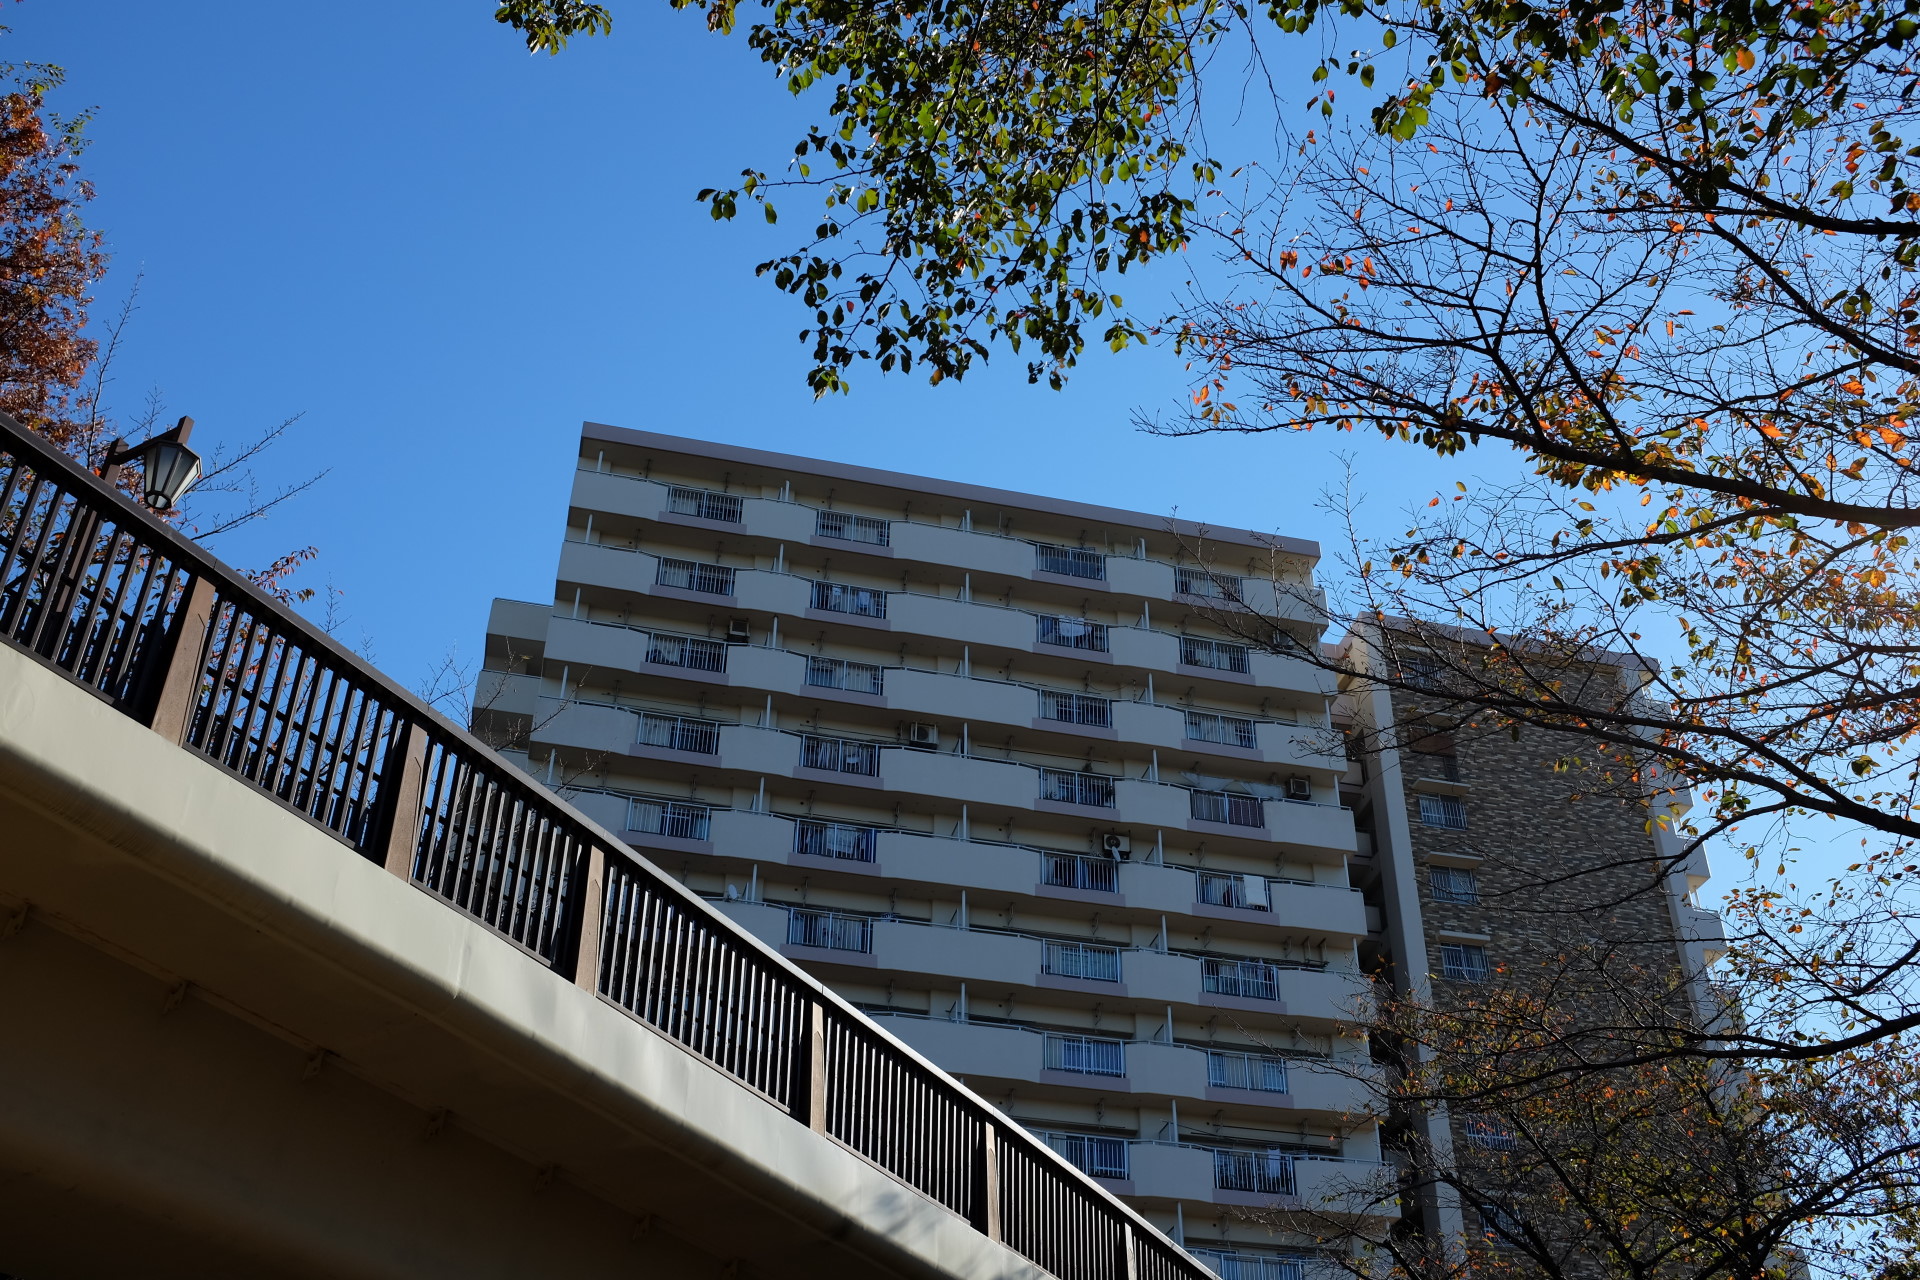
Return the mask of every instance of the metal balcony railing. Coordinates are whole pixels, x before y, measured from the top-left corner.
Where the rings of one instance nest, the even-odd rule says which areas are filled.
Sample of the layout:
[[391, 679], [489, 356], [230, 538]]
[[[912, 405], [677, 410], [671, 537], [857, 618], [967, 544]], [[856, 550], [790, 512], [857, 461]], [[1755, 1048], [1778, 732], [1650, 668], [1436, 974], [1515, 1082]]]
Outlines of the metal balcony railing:
[[1198, 567], [1178, 567], [1175, 571], [1175, 593], [1205, 598], [1237, 601], [1242, 598], [1243, 578]]
[[1203, 989], [1208, 993], [1241, 998], [1274, 1001], [1280, 1000], [1280, 968], [1265, 962], [1243, 960], [1208, 958], [1203, 961]]
[[877, 831], [872, 827], [829, 822], [797, 821], [795, 825], [794, 852], [806, 855], [872, 863], [876, 858]]
[[1232, 908], [1267, 910], [1271, 907], [1265, 877], [1200, 871], [1196, 873], [1196, 898], [1199, 903]]
[[1113, 1039], [1047, 1032], [1043, 1038], [1043, 1066], [1047, 1069], [1080, 1074], [1120, 1077], [1126, 1076], [1124, 1042]]
[[874, 618], [884, 618], [886, 614], [887, 591], [827, 582], [813, 582], [811, 590], [811, 607], [816, 610], [836, 612]]
[[721, 642], [694, 637], [648, 631], [645, 660], [650, 663], [721, 673], [726, 669], [726, 646]]
[[1050, 975], [1095, 981], [1116, 982], [1121, 981], [1121, 957], [1118, 947], [1096, 944], [1049, 940], [1044, 941], [1043, 972]]
[[1094, 1177], [1123, 1180], [1129, 1177], [1128, 1143], [1122, 1138], [1039, 1130], [1035, 1135], [1077, 1168]]
[[741, 523], [743, 514], [743, 501], [741, 497], [687, 486], [670, 486], [667, 506], [668, 512], [728, 523]]
[[1105, 558], [1104, 553], [1035, 542], [1036, 566], [1039, 571], [1092, 580], [1105, 580]]
[[710, 833], [711, 810], [705, 805], [634, 797], [629, 802], [628, 831], [685, 839], [708, 840]]
[[639, 745], [703, 754], [717, 754], [720, 724], [713, 721], [659, 713], [640, 713], [636, 740]]
[[1192, 740], [1223, 744], [1246, 749], [1257, 749], [1255, 722], [1251, 719], [1216, 713], [1188, 711], [1186, 715], [1186, 736]]
[[882, 694], [884, 669], [879, 665], [840, 659], [809, 656], [805, 676], [805, 684], [874, 695]]
[[1112, 808], [1116, 806], [1115, 777], [1105, 775], [1047, 768], [1038, 769], [1040, 780], [1040, 798], [1049, 801], [1093, 807]]
[[879, 747], [874, 743], [806, 735], [802, 739], [801, 763], [803, 767], [866, 776], [877, 776], [879, 772]]
[[1208, 1086], [1267, 1092], [1288, 1093], [1288, 1070], [1285, 1060], [1267, 1055], [1208, 1050]]
[[825, 911], [794, 909], [789, 912], [788, 944], [792, 945], [864, 953], [871, 953], [873, 937], [872, 920], [868, 917]]
[[1294, 1161], [1290, 1154], [1283, 1152], [1214, 1148], [1213, 1152], [1214, 1184], [1219, 1189], [1270, 1195], [1293, 1195], [1296, 1189]]
[[1222, 1280], [1305, 1280], [1304, 1263], [1299, 1259], [1195, 1247], [1190, 1252]]
[[735, 568], [664, 557], [659, 560], [655, 584], [699, 593], [732, 596], [735, 592]]
[[1190, 816], [1198, 820], [1238, 826], [1259, 828], [1264, 826], [1264, 806], [1259, 797], [1216, 791], [1190, 791]]
[[1043, 690], [1040, 694], [1041, 718], [1068, 723], [1095, 727], [1110, 728], [1113, 722], [1112, 700], [1088, 694], [1065, 693]]
[[[350, 850], [430, 893], [516, 945], [562, 980], [575, 981], [754, 1091], [770, 1113], [829, 1136], [1061, 1280], [1208, 1280], [1208, 1272], [1143, 1218], [997, 1111], [600, 827], [336, 642], [14, 422], [0, 416], [0, 641], [96, 693], [121, 713], [306, 816]], [[648, 799], [632, 821], [698, 832], [696, 814]]]
[[1249, 646], [1228, 642], [1182, 636], [1180, 643], [1180, 663], [1187, 665], [1243, 673], [1249, 672]]
[[1460, 796], [1446, 795], [1419, 794], [1418, 799], [1418, 811], [1421, 824], [1455, 830], [1464, 830], [1467, 826], [1467, 814], [1464, 800]]
[[1041, 882], [1050, 886], [1109, 893], [1117, 891], [1117, 863], [1105, 858], [1043, 851], [1041, 855]]
[[883, 546], [890, 545], [889, 522], [879, 518], [832, 511], [817, 511], [816, 516], [816, 536]]
[[1109, 648], [1109, 629], [1107, 625], [1085, 619], [1050, 615], [1037, 615], [1037, 637], [1039, 643], [1069, 648], [1100, 652], [1107, 652]]

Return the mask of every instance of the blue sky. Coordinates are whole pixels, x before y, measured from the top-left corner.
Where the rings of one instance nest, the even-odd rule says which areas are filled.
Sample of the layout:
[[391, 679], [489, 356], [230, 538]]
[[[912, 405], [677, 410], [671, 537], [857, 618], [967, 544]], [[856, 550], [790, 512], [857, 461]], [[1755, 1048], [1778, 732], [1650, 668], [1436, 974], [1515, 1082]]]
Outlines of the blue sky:
[[780, 165], [811, 106], [777, 86], [742, 45], [659, 3], [622, 3], [613, 37], [580, 43], [559, 58], [529, 57], [482, 0], [386, 0], [373, 8], [199, 0], [31, 0], [8, 6], [11, 58], [58, 62], [69, 73], [58, 107], [95, 110], [85, 168], [99, 190], [90, 221], [106, 232], [115, 263], [95, 315], [107, 315], [139, 275], [141, 305], [116, 364], [109, 399], [126, 414], [157, 390], [173, 413], [191, 413], [205, 442], [242, 438], [294, 412], [306, 415], [291, 442], [268, 459], [266, 480], [332, 470], [318, 488], [218, 549], [243, 568], [311, 543], [321, 554], [303, 581], [342, 590], [343, 637], [410, 682], [452, 646], [474, 658], [492, 596], [549, 597], [578, 425], [585, 418], [1311, 537], [1338, 537], [1316, 499], [1340, 474], [1339, 453], [1359, 453], [1372, 515], [1384, 529], [1455, 477], [1425, 453], [1346, 438], [1162, 440], [1132, 430], [1131, 413], [1172, 404], [1182, 391], [1179, 365], [1157, 352], [1094, 356], [1062, 394], [1028, 386], [1015, 358], [956, 387], [858, 369], [854, 394], [815, 403], [804, 384], [803, 313], [751, 272], [792, 230], [713, 223], [692, 195], [753, 165]]

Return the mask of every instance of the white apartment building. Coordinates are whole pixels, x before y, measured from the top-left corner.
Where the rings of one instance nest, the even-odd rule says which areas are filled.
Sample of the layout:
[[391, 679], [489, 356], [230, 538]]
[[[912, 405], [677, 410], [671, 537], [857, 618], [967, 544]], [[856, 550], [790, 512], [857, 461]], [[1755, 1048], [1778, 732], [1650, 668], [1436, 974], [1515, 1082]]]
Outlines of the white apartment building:
[[1331, 678], [1308, 663], [1244, 644], [1209, 620], [1209, 605], [1229, 593], [1283, 624], [1279, 648], [1319, 644], [1312, 543], [1138, 513], [592, 424], [584, 429], [552, 600], [494, 603], [474, 726], [554, 788], [1104, 1182], [1230, 1280], [1295, 1280], [1311, 1240], [1247, 1219], [1247, 1211], [1324, 1204], [1340, 1187], [1387, 1177], [1369, 1104], [1367, 1044], [1351, 1028], [1368, 984], [1359, 961], [1369, 913], [1350, 876], [1357, 834], [1338, 790], [1347, 764], [1330, 720]]

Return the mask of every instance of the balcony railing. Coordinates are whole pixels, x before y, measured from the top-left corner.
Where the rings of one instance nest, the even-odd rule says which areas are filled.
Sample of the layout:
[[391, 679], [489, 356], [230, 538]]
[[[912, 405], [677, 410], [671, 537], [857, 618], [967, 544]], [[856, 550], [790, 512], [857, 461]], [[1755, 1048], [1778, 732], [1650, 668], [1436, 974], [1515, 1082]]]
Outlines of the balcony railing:
[[1092, 580], [1105, 580], [1105, 557], [1103, 553], [1083, 549], [1063, 547], [1051, 544], [1035, 543], [1036, 567], [1040, 571]]
[[1079, 725], [1107, 728], [1112, 726], [1112, 700], [1093, 695], [1042, 691], [1040, 695], [1042, 718]]
[[1116, 806], [1115, 778], [1107, 775], [1043, 768], [1038, 771], [1040, 778], [1040, 799], [1092, 807], [1111, 808]]
[[816, 536], [883, 546], [889, 545], [889, 522], [879, 518], [832, 511], [819, 511], [816, 515]]
[[876, 859], [877, 831], [872, 827], [828, 822], [800, 821], [795, 824], [794, 851], [799, 854], [871, 863]]
[[1243, 909], [1270, 910], [1270, 904], [1266, 877], [1201, 871], [1196, 873], [1196, 898], [1202, 904]]
[[1094, 981], [1117, 982], [1121, 981], [1121, 957], [1118, 947], [1097, 944], [1047, 940], [1044, 944], [1043, 972], [1050, 975]]
[[873, 936], [872, 921], [869, 917], [825, 911], [794, 909], [789, 912], [788, 944], [792, 945], [864, 953], [871, 953]]
[[640, 715], [636, 741], [640, 745], [703, 754], [717, 754], [720, 727], [717, 722], [689, 717], [647, 712]]
[[879, 619], [886, 616], [887, 591], [832, 582], [813, 582], [811, 589], [811, 607], [816, 610], [842, 613]]
[[1249, 672], [1249, 648], [1241, 644], [1183, 636], [1180, 643], [1180, 663], [1187, 665], [1239, 673]]
[[668, 512], [728, 523], [740, 523], [743, 515], [743, 501], [740, 496], [683, 486], [670, 486], [667, 506]]
[[1269, 963], [1245, 960], [1209, 958], [1203, 961], [1203, 989], [1208, 993], [1240, 998], [1273, 1001], [1280, 1000], [1280, 968]]
[[839, 659], [810, 656], [807, 662], [805, 683], [812, 686], [836, 689], [879, 696], [882, 692], [884, 669], [879, 665]]
[[1037, 637], [1039, 643], [1067, 648], [1106, 653], [1109, 649], [1109, 630], [1106, 624], [1094, 622], [1086, 619], [1040, 614], [1037, 618]]
[[1195, 790], [1190, 793], [1190, 816], [1197, 820], [1246, 827], [1264, 827], [1264, 807], [1259, 797], [1224, 792]]
[[1237, 601], [1242, 598], [1243, 581], [1240, 577], [1195, 567], [1178, 567], [1175, 571], [1175, 593], [1207, 598]]
[[693, 637], [648, 631], [645, 660], [650, 663], [719, 673], [726, 669], [726, 645], [721, 642]]
[[1094, 1177], [1123, 1180], [1129, 1177], [1128, 1143], [1122, 1138], [1047, 1131], [1040, 1131], [1036, 1135], [1078, 1169]]
[[1418, 811], [1421, 824], [1455, 830], [1464, 830], [1467, 826], [1467, 814], [1464, 800], [1460, 796], [1446, 795], [1419, 794], [1418, 799]]
[[1114, 861], [1104, 858], [1045, 851], [1041, 854], [1041, 882], [1050, 886], [1109, 893], [1117, 891], [1117, 865]]
[[[0, 416], [0, 641], [60, 672], [127, 716], [310, 818], [350, 850], [440, 898], [566, 980], [589, 986], [608, 1002], [750, 1088], [770, 1111], [834, 1139], [1062, 1280], [1207, 1280], [1207, 1272], [1145, 1220], [977, 1096], [879, 1029], [873, 1022], [553, 794], [249, 582], [10, 420]], [[662, 831], [686, 820], [672, 802], [657, 803]]]
[[710, 833], [711, 810], [706, 806], [692, 803], [665, 801], [636, 797], [629, 800], [628, 831], [693, 840], [708, 840]]
[[1304, 1263], [1299, 1259], [1195, 1247], [1190, 1252], [1222, 1280], [1305, 1280]]
[[1288, 1093], [1288, 1072], [1285, 1060], [1267, 1055], [1208, 1050], [1208, 1086], [1267, 1092]]
[[1270, 1195], [1294, 1195], [1296, 1188], [1294, 1162], [1291, 1155], [1284, 1152], [1215, 1148], [1213, 1152], [1214, 1184], [1219, 1189]]
[[801, 763], [803, 767], [822, 770], [867, 776], [877, 776], [879, 772], [879, 746], [874, 743], [806, 735], [802, 740]]
[[1257, 749], [1255, 722], [1251, 719], [1215, 713], [1188, 711], [1186, 715], [1186, 736], [1191, 740], [1217, 743], [1247, 749]]
[[1046, 1069], [1081, 1074], [1121, 1077], [1126, 1075], [1124, 1042], [1113, 1039], [1048, 1032], [1044, 1037], [1043, 1064]]
[[732, 596], [735, 591], [735, 568], [664, 557], [659, 561], [655, 584], [699, 593]]

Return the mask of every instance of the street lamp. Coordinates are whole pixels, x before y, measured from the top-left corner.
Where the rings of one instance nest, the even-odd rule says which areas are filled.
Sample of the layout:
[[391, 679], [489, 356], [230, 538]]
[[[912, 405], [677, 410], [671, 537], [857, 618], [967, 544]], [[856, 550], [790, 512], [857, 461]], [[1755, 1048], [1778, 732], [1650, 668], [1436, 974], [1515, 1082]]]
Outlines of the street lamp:
[[125, 463], [139, 461], [143, 474], [142, 490], [145, 502], [154, 511], [163, 513], [172, 510], [201, 475], [201, 456], [186, 445], [193, 426], [192, 418], [183, 416], [173, 428], [138, 445], [126, 448], [118, 438], [111, 443], [101, 475], [109, 483], [114, 483]]

